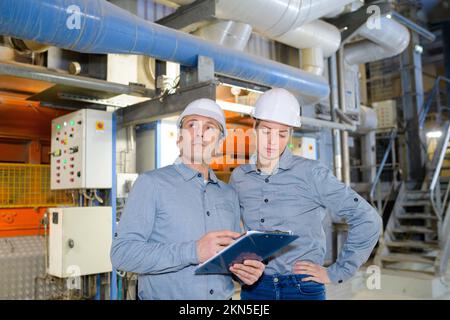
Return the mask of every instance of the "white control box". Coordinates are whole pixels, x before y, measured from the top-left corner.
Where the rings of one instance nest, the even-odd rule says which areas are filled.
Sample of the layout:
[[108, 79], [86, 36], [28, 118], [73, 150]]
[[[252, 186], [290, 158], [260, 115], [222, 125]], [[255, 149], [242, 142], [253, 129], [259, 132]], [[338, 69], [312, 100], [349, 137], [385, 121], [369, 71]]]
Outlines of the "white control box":
[[397, 128], [397, 108], [395, 100], [388, 100], [384, 101], [373, 103], [373, 106], [377, 114], [378, 125], [378, 129], [382, 130], [386, 129], [390, 129]]
[[55, 277], [63, 278], [102, 273], [113, 271], [110, 259], [110, 252], [112, 241], [112, 207], [74, 207], [72, 208], [49, 208], [49, 263], [47, 273]]
[[303, 157], [309, 159], [316, 160], [318, 159], [317, 152], [317, 144], [316, 139], [308, 137], [293, 137], [292, 141], [293, 145], [292, 152], [295, 155]]
[[103, 111], [87, 109], [83, 109], [52, 120], [51, 161], [51, 190], [64, 189], [81, 189], [89, 188], [104, 189], [111, 188], [112, 182], [112, 113]]

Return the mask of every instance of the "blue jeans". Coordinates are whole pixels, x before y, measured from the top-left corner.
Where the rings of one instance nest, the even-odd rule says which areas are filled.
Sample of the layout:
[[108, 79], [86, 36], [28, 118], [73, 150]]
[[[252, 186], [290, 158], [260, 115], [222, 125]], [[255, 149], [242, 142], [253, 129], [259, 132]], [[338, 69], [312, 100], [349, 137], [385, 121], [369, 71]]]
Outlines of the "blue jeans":
[[326, 285], [311, 281], [302, 282], [301, 279], [307, 277], [306, 275], [288, 275], [284, 276], [278, 275], [263, 275], [254, 285], [250, 286], [244, 285], [241, 291], [241, 300], [326, 300], [325, 286]]

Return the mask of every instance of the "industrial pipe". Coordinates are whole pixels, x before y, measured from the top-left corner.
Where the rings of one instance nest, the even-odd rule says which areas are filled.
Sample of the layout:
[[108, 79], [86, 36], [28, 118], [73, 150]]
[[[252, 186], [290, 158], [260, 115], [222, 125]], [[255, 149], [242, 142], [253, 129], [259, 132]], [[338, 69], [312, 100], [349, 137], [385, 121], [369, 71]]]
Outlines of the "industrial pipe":
[[252, 28], [250, 25], [238, 22], [218, 20], [211, 23], [196, 30], [193, 34], [201, 38], [229, 48], [235, 49], [240, 51], [244, 50], [249, 40], [252, 33]]
[[[269, 0], [248, 0], [244, 1], [238, 0], [216, 0], [216, 17], [220, 19], [235, 21], [251, 25], [256, 31], [276, 41], [299, 49], [314, 48], [322, 48], [324, 57], [329, 57], [338, 50], [341, 42], [341, 35], [338, 29], [334, 26], [318, 19], [341, 8], [353, 2], [355, 0], [294, 0]], [[191, 4], [195, 0], [172, 0], [172, 2], [181, 5]], [[155, 0], [159, 3], [163, 0]]]
[[1, 0], [0, 5], [0, 34], [47, 44], [74, 51], [99, 54], [114, 53], [147, 55], [163, 60], [176, 62], [189, 67], [196, 67], [199, 54], [214, 59], [216, 73], [271, 87], [281, 87], [299, 94], [305, 100], [319, 100], [328, 96], [329, 88], [326, 79], [286, 65], [217, 45], [194, 36], [146, 21], [104, 0], [67, 0], [63, 1], [49, 0]]
[[350, 44], [345, 47], [345, 59], [347, 63], [351, 65], [368, 63], [392, 57], [401, 53], [408, 47], [410, 40], [410, 34], [407, 28], [395, 21], [386, 17], [382, 17], [380, 23], [380, 28], [369, 28], [368, 24], [364, 24], [356, 33], [366, 39]]
[[287, 32], [291, 31], [316, 20], [354, 1], [354, 0], [281, 0], [274, 1], [259, 0], [216, 0], [216, 18], [238, 21], [250, 24], [257, 30], [267, 36], [274, 39], [283, 35]]

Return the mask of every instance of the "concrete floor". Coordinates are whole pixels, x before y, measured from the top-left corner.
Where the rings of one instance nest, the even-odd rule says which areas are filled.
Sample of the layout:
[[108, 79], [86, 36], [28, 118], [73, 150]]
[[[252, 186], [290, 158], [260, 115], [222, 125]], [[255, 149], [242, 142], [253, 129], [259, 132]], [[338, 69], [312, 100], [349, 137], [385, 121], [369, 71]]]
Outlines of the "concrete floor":
[[[450, 273], [444, 278], [435, 277], [418, 272], [403, 272], [387, 270], [381, 270], [380, 284], [380, 288], [369, 290], [367, 284], [369, 275], [364, 267], [351, 280], [339, 285], [327, 285], [327, 300], [431, 300], [450, 300]], [[236, 282], [236, 292], [232, 300], [240, 300], [240, 287]]]

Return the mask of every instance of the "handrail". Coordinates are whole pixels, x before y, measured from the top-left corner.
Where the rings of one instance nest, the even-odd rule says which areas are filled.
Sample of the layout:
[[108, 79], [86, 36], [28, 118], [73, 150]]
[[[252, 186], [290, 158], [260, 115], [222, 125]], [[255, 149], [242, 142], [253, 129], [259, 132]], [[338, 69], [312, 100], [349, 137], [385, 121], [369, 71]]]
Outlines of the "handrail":
[[[450, 122], [447, 122], [445, 126], [445, 133], [442, 137], [437, 149], [435, 153], [439, 155], [438, 161], [434, 170], [431, 182], [429, 187], [430, 197], [433, 209], [440, 222], [442, 219], [444, 209], [445, 211], [446, 202], [442, 207], [442, 202], [440, 190], [440, 184], [438, 184], [443, 164], [447, 150], [448, 144], [450, 137]], [[450, 182], [446, 190], [445, 201], [448, 197], [448, 195], [450, 188]]]
[[447, 83], [450, 84], [450, 79], [442, 76], [440, 76], [436, 78], [433, 88], [430, 95], [428, 97], [424, 104], [421, 112], [419, 116], [419, 124], [421, 129], [422, 129], [424, 125], [434, 99], [440, 92], [440, 84], [442, 81]]
[[[377, 171], [377, 173], [372, 185], [370, 192], [370, 199], [373, 206], [374, 204], [374, 196], [376, 188], [378, 185], [380, 181], [381, 175], [384, 170], [388, 157], [391, 152], [397, 133], [395, 129], [393, 129], [392, 131], [391, 129], [389, 144], [385, 152], [381, 163]], [[382, 213], [381, 211], [380, 214]]]

